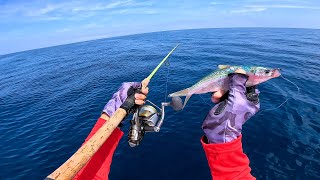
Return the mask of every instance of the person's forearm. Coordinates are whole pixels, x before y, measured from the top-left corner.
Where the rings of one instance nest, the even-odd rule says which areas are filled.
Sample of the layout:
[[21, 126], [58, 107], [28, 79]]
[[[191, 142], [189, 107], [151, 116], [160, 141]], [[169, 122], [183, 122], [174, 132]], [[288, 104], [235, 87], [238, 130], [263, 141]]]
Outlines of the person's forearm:
[[[133, 108], [135, 104], [140, 105], [144, 104], [144, 102], [148, 93], [148, 89], [147, 87], [149, 80], [145, 79], [142, 83], [136, 82], [127, 82], [123, 83], [117, 92], [113, 94], [112, 98], [108, 102], [103, 109], [102, 113], [88, 136], [85, 141], [87, 141], [104, 125], [113, 125], [112, 118], [113, 115], [117, 116], [117, 109], [122, 112], [124, 111], [129, 112], [131, 108]], [[94, 155], [86, 165], [77, 175], [74, 179], [80, 180], [81, 179], [108, 179], [109, 172], [113, 154], [120, 140], [124, 133], [120, 129], [119, 127], [116, 127], [108, 138], [100, 148]], [[117, 108], [123, 108], [120, 110]], [[119, 121], [116, 122], [119, 123]]]
[[[116, 128], [107, 140], [95, 154], [83, 169], [78, 173], [74, 179], [74, 180], [91, 179], [108, 179], [109, 169], [110, 171], [110, 166], [112, 161], [112, 157], [116, 148], [117, 147], [120, 140], [123, 135], [123, 132], [118, 128]], [[109, 116], [104, 113], [103, 112], [92, 129], [85, 141], [87, 141], [102, 127], [105, 122], [109, 120]]]
[[230, 142], [217, 144], [209, 144], [207, 139], [204, 135], [201, 140], [202, 145], [206, 155], [210, 169], [212, 177], [212, 179], [216, 179], [220, 180], [225, 179], [245, 179], [252, 180], [256, 179], [250, 174], [251, 169], [249, 166], [249, 160], [247, 156], [243, 151], [242, 146], [242, 136], [240, 136], [236, 139]]
[[[245, 84], [248, 79], [248, 76], [244, 74], [246, 72], [242, 70], [242, 74], [240, 71], [229, 75], [229, 91], [227, 96], [220, 96], [224, 98], [210, 110], [204, 122], [202, 127], [204, 131], [205, 135], [201, 140], [204, 150], [206, 154], [213, 179], [255, 179], [250, 173], [251, 169], [249, 166], [249, 160], [247, 156], [243, 151], [241, 137], [242, 125], [259, 110], [259, 104], [257, 100], [253, 104], [250, 97], [248, 100], [248, 95]], [[258, 94], [254, 89], [250, 89], [250, 96], [254, 96], [258, 99]], [[215, 99], [219, 96], [213, 96]]]

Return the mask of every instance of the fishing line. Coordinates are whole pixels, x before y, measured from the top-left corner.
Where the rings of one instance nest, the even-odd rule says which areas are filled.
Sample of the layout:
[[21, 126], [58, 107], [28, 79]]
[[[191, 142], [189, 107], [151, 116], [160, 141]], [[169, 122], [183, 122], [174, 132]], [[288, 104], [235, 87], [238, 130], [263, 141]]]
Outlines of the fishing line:
[[278, 106], [276, 108], [272, 108], [261, 110], [260, 113], [266, 111], [270, 111], [275, 110], [279, 108], [284, 104], [290, 99], [292, 98], [288, 98]]
[[165, 66], [167, 66], [167, 74], [165, 86], [165, 101], [163, 102], [167, 102], [167, 98], [168, 94], [167, 96], [168, 86], [169, 77], [170, 69], [170, 64], [169, 60], [167, 60]]
[[[287, 101], [294, 98], [291, 97], [289, 98], [288, 98], [278, 106], [275, 108], [266, 109], [259, 112], [260, 113], [264, 111], [270, 111], [275, 110], [279, 108], [287, 102], [289, 102]], [[301, 93], [300, 92], [300, 89], [298, 85], [297, 85], [293, 82], [286, 78], [282, 75], [280, 75], [282, 78], [295, 86], [296, 86], [297, 90], [297, 94]]]
[[297, 86], [299, 85], [297, 85], [293, 82], [286, 78], [282, 75], [280, 75], [283, 79], [287, 81], [296, 86], [298, 91], [297, 90], [298, 95], [300, 92], [300, 88]]
[[146, 100], [146, 102], [148, 102], [156, 107], [160, 110], [161, 110], [161, 108], [149, 100]]
[[212, 108], [213, 107], [211, 103], [210, 105], [201, 95], [200, 93], [199, 95], [201, 99], [202, 99], [204, 103], [208, 105]]

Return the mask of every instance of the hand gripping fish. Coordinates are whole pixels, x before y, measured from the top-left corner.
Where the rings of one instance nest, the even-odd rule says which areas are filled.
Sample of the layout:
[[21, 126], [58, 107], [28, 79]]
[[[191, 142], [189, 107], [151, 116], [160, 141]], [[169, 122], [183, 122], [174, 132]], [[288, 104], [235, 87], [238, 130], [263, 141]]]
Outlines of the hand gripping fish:
[[228, 74], [232, 73], [241, 68], [246, 71], [246, 74], [250, 77], [246, 83], [246, 87], [250, 87], [280, 76], [280, 69], [278, 68], [274, 69], [270, 68], [250, 66], [237, 66], [223, 65], [219, 65], [217, 70], [208, 75], [192, 86], [183, 90], [173, 93], [169, 94], [169, 97], [186, 96], [183, 107], [186, 105], [190, 97], [194, 94], [202, 94], [210, 92], [215, 92], [221, 90], [225, 92], [229, 90], [229, 81]]

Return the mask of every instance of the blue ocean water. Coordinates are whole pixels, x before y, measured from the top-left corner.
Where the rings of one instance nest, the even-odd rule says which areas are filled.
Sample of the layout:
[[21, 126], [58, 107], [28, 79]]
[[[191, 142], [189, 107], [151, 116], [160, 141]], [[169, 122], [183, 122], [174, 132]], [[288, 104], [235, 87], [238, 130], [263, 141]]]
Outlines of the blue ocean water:
[[[125, 81], [140, 81], [147, 76], [166, 54], [177, 44], [182, 44], [170, 57], [168, 89], [169, 93], [188, 87], [215, 69], [219, 64], [256, 65], [281, 68], [284, 76], [297, 84], [302, 89], [298, 94], [296, 87], [281, 78], [274, 79], [259, 86], [261, 93], [261, 109], [275, 108], [287, 98], [291, 98], [286, 104], [275, 110], [262, 112], [249, 120], [243, 127], [243, 146], [251, 162], [252, 174], [259, 179], [320, 179], [320, 92], [319, 88], [320, 76], [320, 30], [257, 28], [236, 28], [234, 29], [205, 29], [174, 31], [143, 34], [96, 40], [28, 51], [0, 56], [0, 179], [43, 179], [72, 155], [80, 146], [99, 116], [103, 107], [120, 84]], [[211, 179], [205, 155], [199, 140], [203, 133], [200, 127], [211, 106], [208, 95], [194, 95], [182, 112], [175, 112], [168, 108], [166, 119], [160, 132], [147, 134], [138, 148], [130, 148], [126, 137], [129, 126], [128, 120], [123, 127], [125, 134], [114, 156], [109, 179], [152, 179], [156, 180], [171, 179]], [[158, 104], [165, 100], [165, 85], [168, 67], [162, 67], [151, 81], [149, 99]]]

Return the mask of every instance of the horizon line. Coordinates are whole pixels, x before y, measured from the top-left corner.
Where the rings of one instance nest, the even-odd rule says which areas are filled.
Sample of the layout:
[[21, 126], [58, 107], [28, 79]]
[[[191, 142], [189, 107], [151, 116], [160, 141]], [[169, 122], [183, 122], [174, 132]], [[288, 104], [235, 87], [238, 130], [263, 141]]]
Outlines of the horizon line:
[[217, 27], [199, 28], [195, 28], [177, 29], [166, 30], [154, 31], [137, 33], [127, 34], [112, 36], [107, 36], [103, 37], [103, 34], [101, 37], [89, 39], [88, 40], [69, 42], [71, 43], [66, 43], [54, 45], [42, 47], [30, 49], [19, 51], [6, 53], [4, 54], [0, 54], [0, 57], [3, 56], [30, 51], [42, 49], [55, 47], [69, 45], [74, 44], [87, 42], [105, 39], [119, 38], [122, 37], [138, 35], [154, 33], [167, 32], [176, 31], [193, 30], [212, 29], [224, 29], [247, 28], [268, 29], [266, 28], [273, 29], [297, 29], [316, 30], [320, 30], [320, 28], [314, 28], [288, 27], [255, 27], [246, 26], [242, 27]]

